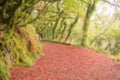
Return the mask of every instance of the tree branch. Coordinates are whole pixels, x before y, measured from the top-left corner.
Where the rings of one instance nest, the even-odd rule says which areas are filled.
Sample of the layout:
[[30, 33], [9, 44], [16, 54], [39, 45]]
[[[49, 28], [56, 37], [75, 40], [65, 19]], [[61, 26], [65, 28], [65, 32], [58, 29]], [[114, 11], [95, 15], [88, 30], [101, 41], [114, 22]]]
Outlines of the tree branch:
[[119, 7], [120, 9], [120, 5], [116, 4], [113, 3], [106, 0], [102, 0], [102, 1], [107, 3], [113, 6]]

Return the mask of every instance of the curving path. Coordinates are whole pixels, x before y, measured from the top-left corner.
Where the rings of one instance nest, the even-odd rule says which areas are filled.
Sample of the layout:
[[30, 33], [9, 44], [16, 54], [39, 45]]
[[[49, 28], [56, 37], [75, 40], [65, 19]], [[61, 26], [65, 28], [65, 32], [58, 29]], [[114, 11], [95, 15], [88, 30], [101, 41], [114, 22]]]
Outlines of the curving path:
[[11, 69], [11, 76], [10, 80], [120, 80], [120, 65], [117, 64], [117, 62], [110, 59], [104, 55], [91, 50], [86, 48], [75, 48], [71, 46], [55, 43], [46, 43], [45, 42], [44, 47], [45, 56], [37, 60], [36, 64], [34, 66], [30, 67], [15, 67]]

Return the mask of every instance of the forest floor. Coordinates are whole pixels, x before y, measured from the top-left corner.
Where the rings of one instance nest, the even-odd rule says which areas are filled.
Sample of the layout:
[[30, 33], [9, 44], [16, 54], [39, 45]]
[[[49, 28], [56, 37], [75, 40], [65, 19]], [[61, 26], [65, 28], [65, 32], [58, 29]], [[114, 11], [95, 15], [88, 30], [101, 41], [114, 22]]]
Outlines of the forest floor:
[[11, 69], [11, 75], [10, 80], [120, 80], [120, 66], [117, 62], [117, 61], [112, 60], [103, 54], [96, 52], [87, 48], [76, 48], [72, 46], [55, 43], [50, 43], [46, 42], [48, 43], [44, 43], [44, 50], [45, 56], [41, 58], [39, 58], [36, 62], [34, 66], [28, 67], [15, 67]]

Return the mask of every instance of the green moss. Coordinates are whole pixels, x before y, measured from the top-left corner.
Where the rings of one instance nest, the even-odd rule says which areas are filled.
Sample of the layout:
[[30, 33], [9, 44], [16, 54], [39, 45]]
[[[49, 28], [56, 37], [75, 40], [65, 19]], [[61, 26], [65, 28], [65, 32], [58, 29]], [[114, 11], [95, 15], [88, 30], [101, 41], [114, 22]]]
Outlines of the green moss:
[[[43, 55], [41, 44], [38, 39], [36, 42], [36, 38], [37, 39], [35, 28], [31, 25], [27, 25], [30, 27], [25, 27], [20, 30], [17, 27], [14, 31], [12, 37], [9, 31], [5, 33], [4, 32], [4, 37], [1, 39], [0, 37], [0, 80], [9, 80], [9, 70], [8, 68], [12, 66], [32, 66], [34, 63], [36, 58], [39, 56]], [[34, 47], [35, 48], [35, 52], [33, 51], [31, 47]]]
[[24, 66], [32, 66], [34, 63], [35, 62], [33, 58], [26, 57], [24, 60], [24, 64], [25, 62]]
[[0, 60], [0, 80], [9, 80], [9, 76], [10, 76], [8, 67], [6, 66], [2, 60]]

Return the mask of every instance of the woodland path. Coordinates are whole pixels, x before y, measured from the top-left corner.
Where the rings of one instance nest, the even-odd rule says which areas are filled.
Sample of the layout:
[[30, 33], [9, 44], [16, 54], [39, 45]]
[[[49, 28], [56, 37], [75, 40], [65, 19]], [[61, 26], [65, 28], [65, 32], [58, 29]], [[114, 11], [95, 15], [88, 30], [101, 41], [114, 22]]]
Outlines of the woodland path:
[[45, 56], [37, 60], [35, 65], [31, 67], [15, 67], [11, 69], [11, 76], [10, 80], [120, 80], [120, 65], [115, 61], [110, 59], [104, 55], [97, 52], [91, 50], [87, 48], [76, 48], [72, 46], [55, 43], [50, 43], [46, 42], [48, 43], [44, 43], [44, 48]]

